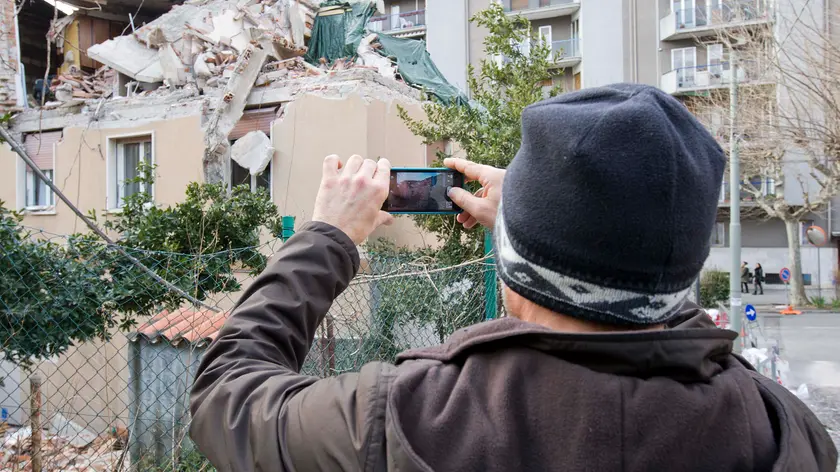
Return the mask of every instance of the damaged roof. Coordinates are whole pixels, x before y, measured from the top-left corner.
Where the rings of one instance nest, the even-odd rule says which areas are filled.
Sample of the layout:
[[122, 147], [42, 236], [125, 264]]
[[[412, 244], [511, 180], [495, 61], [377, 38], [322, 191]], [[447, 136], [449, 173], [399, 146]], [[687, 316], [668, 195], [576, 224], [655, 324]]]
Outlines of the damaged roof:
[[176, 347], [184, 343], [194, 347], [203, 347], [210, 344], [215, 338], [229, 316], [229, 311], [219, 313], [208, 310], [195, 311], [187, 308], [173, 311], [165, 310], [161, 312], [146, 323], [139, 327], [137, 331], [129, 335], [129, 341], [136, 342], [143, 338], [151, 343], [167, 342]]

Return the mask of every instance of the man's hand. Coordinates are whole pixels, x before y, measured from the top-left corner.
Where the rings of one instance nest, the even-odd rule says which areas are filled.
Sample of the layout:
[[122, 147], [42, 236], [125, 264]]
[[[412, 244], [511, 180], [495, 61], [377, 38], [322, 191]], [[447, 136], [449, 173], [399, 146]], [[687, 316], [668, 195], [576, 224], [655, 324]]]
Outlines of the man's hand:
[[329, 224], [341, 230], [356, 244], [360, 244], [377, 228], [383, 224], [390, 224], [394, 217], [380, 209], [388, 196], [390, 181], [390, 162], [386, 159], [381, 159], [377, 162], [354, 155], [342, 166], [337, 155], [330, 155], [324, 160], [322, 180], [316, 200], [312, 220]]
[[457, 216], [457, 221], [469, 230], [478, 224], [493, 230], [501, 198], [502, 184], [506, 170], [485, 165], [477, 164], [460, 158], [448, 158], [443, 161], [445, 166], [458, 171], [465, 175], [467, 181], [478, 181], [482, 187], [474, 195], [461, 188], [451, 188], [449, 192], [449, 198], [465, 211]]

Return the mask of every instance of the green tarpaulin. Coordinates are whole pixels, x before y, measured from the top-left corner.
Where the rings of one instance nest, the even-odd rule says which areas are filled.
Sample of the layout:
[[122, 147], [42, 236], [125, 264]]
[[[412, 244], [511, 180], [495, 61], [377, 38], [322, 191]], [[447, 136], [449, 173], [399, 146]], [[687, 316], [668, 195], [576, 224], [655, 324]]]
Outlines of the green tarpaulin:
[[449, 84], [432, 60], [427, 50], [425, 41], [400, 38], [381, 33], [377, 41], [383, 46], [378, 51], [383, 55], [396, 60], [399, 73], [407, 83], [421, 87], [447, 105], [453, 104], [468, 105], [468, 98], [457, 88]]
[[[367, 24], [377, 8], [372, 2], [349, 3], [337, 0], [327, 0], [321, 4], [312, 29], [312, 35], [305, 61], [317, 66], [323, 57], [331, 65], [336, 59], [355, 57], [360, 41], [366, 33]], [[446, 105], [452, 104], [468, 105], [468, 99], [460, 90], [448, 83], [435, 65], [426, 49], [426, 41], [398, 38], [385, 34], [378, 34], [378, 42], [383, 46], [377, 52], [395, 61], [400, 75], [408, 83], [422, 88]]]
[[376, 8], [374, 4], [367, 2], [352, 4], [336, 0], [329, 0], [322, 3], [314, 22], [311, 38], [305, 60], [311, 64], [317, 65], [321, 58], [325, 58], [330, 65], [337, 59], [355, 56], [359, 44], [365, 32], [365, 26], [374, 13]]

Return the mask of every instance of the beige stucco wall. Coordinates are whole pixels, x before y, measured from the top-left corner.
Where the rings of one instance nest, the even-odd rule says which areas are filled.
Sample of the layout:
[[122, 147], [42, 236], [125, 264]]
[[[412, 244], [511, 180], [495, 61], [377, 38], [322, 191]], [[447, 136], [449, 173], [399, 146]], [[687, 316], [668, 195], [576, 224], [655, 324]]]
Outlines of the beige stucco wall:
[[[273, 123], [272, 136], [276, 152], [273, 161], [272, 193], [281, 215], [295, 215], [297, 227], [310, 220], [321, 174], [323, 158], [332, 153], [346, 160], [352, 154], [373, 158], [388, 157], [394, 166], [426, 166], [426, 149], [399, 118], [396, 101], [365, 100], [354, 94], [343, 99], [305, 95], [288, 104], [284, 118]], [[131, 127], [65, 127], [62, 141], [56, 148], [55, 183], [83, 211], [95, 210], [100, 214], [106, 207], [106, 158], [109, 137], [153, 133], [153, 157], [157, 167], [154, 193], [156, 202], [162, 205], [172, 205], [182, 200], [187, 183], [202, 180], [203, 135], [200, 115], [162, 120]], [[126, 423], [127, 417], [128, 347], [124, 335], [118, 332], [111, 343], [87, 343], [38, 366], [45, 380], [43, 391], [46, 414], [57, 411], [99, 433], [113, 425]], [[25, 215], [24, 224], [62, 235], [84, 230], [84, 226], [64, 204], [58, 201], [54, 215]], [[0, 149], [0, 198], [15, 209], [24, 202], [18, 202], [18, 157], [4, 144]], [[335, 312], [338, 324], [366, 318], [371, 306], [368, 285], [349, 289], [337, 304], [342, 307]], [[392, 239], [399, 245], [419, 246], [433, 243], [417, 229], [409, 217], [400, 217], [395, 225], [378, 230], [373, 236]], [[238, 293], [219, 296], [218, 301], [223, 308], [230, 308], [238, 297]], [[20, 403], [27, 406], [28, 382], [21, 377]], [[422, 117], [421, 106], [415, 104], [407, 107], [413, 117]], [[241, 274], [246, 286], [251, 279]]]
[[[54, 181], [60, 190], [84, 212], [94, 210], [98, 213], [106, 209], [108, 139], [122, 136], [153, 135], [153, 161], [157, 165], [154, 197], [156, 202], [163, 205], [172, 205], [183, 199], [187, 183], [202, 180], [203, 133], [200, 126], [200, 116], [196, 115], [177, 119], [162, 120], [133, 127], [98, 128], [94, 124], [90, 127], [64, 127], [62, 141], [56, 146], [55, 155]], [[84, 230], [84, 225], [69, 208], [56, 198], [55, 214], [27, 214], [24, 219], [24, 225], [40, 228], [55, 234], [68, 234]], [[18, 200], [22, 192], [17, 191], [23, 182], [18, 179], [18, 166], [23, 162], [5, 145], [0, 153], [0, 198], [10, 207], [21, 209], [24, 203]]]
[[[394, 166], [425, 166], [426, 155], [422, 140], [411, 133], [398, 115], [397, 103], [378, 101], [367, 102], [354, 93], [342, 101], [313, 95], [306, 95], [287, 105], [284, 120], [274, 122], [273, 136], [276, 153], [274, 159], [273, 195], [281, 214], [296, 216], [296, 226], [311, 220], [314, 200], [318, 190], [324, 157], [334, 153], [344, 161], [354, 154], [367, 158], [387, 157]], [[390, 238], [400, 245], [415, 246], [431, 244], [413, 224], [409, 217], [401, 216], [393, 226], [379, 229], [371, 238]], [[406, 107], [416, 117], [423, 115], [419, 105]]]

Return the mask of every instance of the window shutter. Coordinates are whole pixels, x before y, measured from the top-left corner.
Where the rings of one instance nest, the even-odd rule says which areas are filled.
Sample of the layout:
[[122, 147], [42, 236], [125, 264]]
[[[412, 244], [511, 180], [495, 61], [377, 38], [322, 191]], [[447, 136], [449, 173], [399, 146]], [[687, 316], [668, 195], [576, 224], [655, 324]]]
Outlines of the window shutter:
[[52, 170], [54, 161], [54, 146], [62, 139], [62, 131], [52, 131], [50, 132], [36, 133], [24, 135], [24, 147], [27, 153], [33, 160], [39, 169], [44, 170]]
[[270, 132], [271, 124], [274, 120], [276, 115], [274, 109], [264, 109], [246, 110], [240, 120], [235, 126], [229, 135], [228, 140], [232, 141], [240, 138], [252, 131], [263, 131], [266, 135], [270, 136]]

